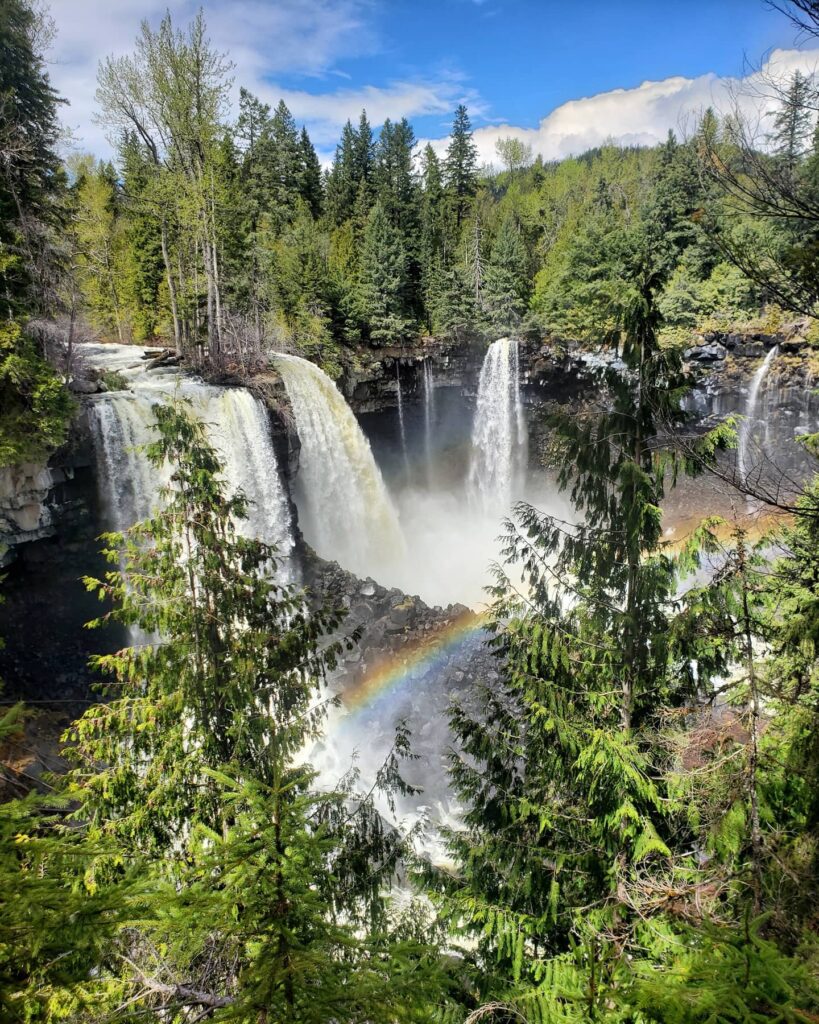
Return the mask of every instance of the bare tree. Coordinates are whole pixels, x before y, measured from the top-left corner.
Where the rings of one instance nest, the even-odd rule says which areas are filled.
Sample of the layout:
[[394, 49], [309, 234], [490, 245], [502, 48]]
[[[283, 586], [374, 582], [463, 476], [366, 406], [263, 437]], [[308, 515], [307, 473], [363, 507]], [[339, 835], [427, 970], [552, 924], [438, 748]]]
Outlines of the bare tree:
[[790, 19], [799, 31], [809, 36], [819, 36], [819, 2], [815, 0], [768, 0], [767, 6], [783, 14]]

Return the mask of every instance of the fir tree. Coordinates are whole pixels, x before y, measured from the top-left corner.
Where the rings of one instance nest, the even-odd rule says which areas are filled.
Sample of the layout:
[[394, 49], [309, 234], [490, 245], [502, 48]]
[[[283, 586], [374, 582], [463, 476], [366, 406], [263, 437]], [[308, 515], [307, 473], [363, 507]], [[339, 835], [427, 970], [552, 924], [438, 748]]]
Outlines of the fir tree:
[[343, 128], [340, 142], [336, 148], [335, 156], [332, 168], [328, 175], [326, 192], [328, 213], [335, 225], [339, 226], [352, 216], [358, 189], [357, 164], [357, 135], [348, 119]]
[[292, 115], [283, 100], [279, 101], [270, 121], [270, 151], [271, 175], [273, 186], [273, 195], [280, 220], [285, 222], [293, 216], [297, 197], [299, 196], [303, 154], [298, 131]]

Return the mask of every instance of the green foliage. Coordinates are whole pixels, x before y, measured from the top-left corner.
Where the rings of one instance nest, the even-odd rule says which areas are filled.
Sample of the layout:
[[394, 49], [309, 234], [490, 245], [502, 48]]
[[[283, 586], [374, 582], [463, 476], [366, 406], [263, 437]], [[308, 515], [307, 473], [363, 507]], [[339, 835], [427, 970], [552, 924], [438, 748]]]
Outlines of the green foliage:
[[[423, 928], [414, 929], [391, 909], [387, 892], [404, 848], [401, 834], [386, 828], [374, 805], [375, 796], [408, 791], [399, 774], [399, 761], [409, 753], [403, 729], [371, 792], [360, 794], [354, 770], [329, 793], [316, 788], [315, 772], [298, 757], [307, 742], [319, 737], [330, 698], [322, 686], [323, 673], [356, 637], [335, 641], [321, 639], [340, 624], [333, 611], [310, 612], [297, 589], [278, 582], [276, 551], [236, 534], [235, 522], [246, 514], [246, 498], [224, 495], [220, 464], [199, 423], [181, 407], [157, 407], [157, 437], [148, 454], [157, 467], [168, 461], [173, 470], [164, 508], [125, 536], [109, 535], [111, 572], [86, 584], [113, 606], [98, 622], [112, 619], [135, 631], [135, 646], [94, 660], [113, 682], [106, 702], [88, 710], [69, 730], [67, 755], [75, 766], [68, 776], [66, 793], [75, 805], [74, 818], [99, 848], [93, 872], [101, 891], [119, 884], [119, 861], [135, 862], [153, 895], [138, 922], [116, 933], [116, 995], [147, 1012], [183, 1015], [217, 1007], [230, 1019], [256, 1021], [261, 1017], [320, 1023], [332, 1017], [390, 1022], [427, 1020], [438, 995], [439, 959]], [[93, 988], [102, 1006], [113, 977], [104, 971]]]
[[14, 321], [0, 321], [0, 466], [12, 465], [30, 461], [42, 461], [65, 440], [68, 422], [73, 406], [70, 396], [53, 370], [38, 354], [34, 343]]
[[412, 332], [413, 326], [409, 310], [409, 275], [408, 256], [401, 233], [390, 223], [386, 211], [379, 200], [371, 210], [365, 228], [360, 270], [359, 302], [362, 317], [368, 325], [370, 337], [373, 345], [398, 344]]
[[[468, 938], [463, 953], [474, 969], [475, 1000], [502, 1018], [542, 1021], [794, 1021], [816, 1012], [815, 948], [808, 939], [816, 876], [815, 623], [790, 619], [797, 605], [811, 615], [816, 595], [816, 494], [808, 491], [784, 563], [770, 574], [765, 543], [750, 551], [741, 530], [726, 548], [709, 520], [676, 557], [662, 544], [659, 508], [678, 461], [662, 442], [682, 419], [679, 403], [685, 388], [678, 351], [659, 347], [657, 297], [674, 262], [647, 227], [629, 235], [623, 258], [643, 254], [625, 283], [610, 297], [605, 319], [622, 363], [601, 371], [599, 409], [584, 417], [553, 416], [560, 480], [583, 517], [574, 525], [520, 504], [504, 538], [508, 568], [498, 569], [491, 629], [502, 680], [452, 710], [451, 725], [458, 744], [449, 764], [452, 784], [466, 808], [463, 827], [447, 833], [454, 872], [428, 872], [431, 897], [454, 933]], [[702, 440], [697, 458], [679, 465], [694, 471], [736, 440], [728, 422]], [[710, 710], [718, 688], [724, 706]], [[791, 651], [780, 668], [776, 651]]]

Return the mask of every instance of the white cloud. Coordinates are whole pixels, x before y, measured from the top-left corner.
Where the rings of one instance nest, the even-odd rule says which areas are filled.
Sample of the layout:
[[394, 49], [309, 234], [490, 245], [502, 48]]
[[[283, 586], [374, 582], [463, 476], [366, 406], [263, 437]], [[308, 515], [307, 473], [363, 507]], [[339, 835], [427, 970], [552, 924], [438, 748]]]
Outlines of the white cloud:
[[[534, 153], [549, 161], [576, 154], [610, 140], [624, 145], [652, 145], [664, 140], [669, 129], [681, 132], [691, 128], [693, 118], [710, 106], [722, 113], [730, 112], [736, 102], [747, 115], [762, 118], [775, 105], [765, 85], [767, 77], [784, 78], [798, 69], [812, 75], [819, 66], [819, 49], [809, 50], [774, 50], [761, 69], [742, 78], [721, 78], [711, 73], [696, 78], [672, 77], [656, 82], [647, 81], [635, 88], [619, 89], [564, 103], [541, 120], [537, 128], [532, 129], [506, 124], [479, 127], [474, 133], [481, 163], [496, 163], [495, 143], [499, 138], [515, 137], [531, 145]], [[447, 138], [430, 140], [441, 156], [446, 150]]]
[[[203, 4], [210, 38], [216, 48], [229, 53], [236, 66], [237, 83], [268, 94], [272, 77], [288, 73], [316, 76], [338, 73], [334, 66], [341, 56], [352, 58], [376, 51], [378, 44], [369, 18], [375, 0], [232, 0]], [[51, 13], [58, 31], [50, 58], [50, 73], [56, 89], [71, 102], [63, 112], [63, 121], [74, 133], [80, 146], [101, 153], [109, 150], [102, 128], [94, 124], [97, 65], [107, 54], [120, 55], [131, 50], [143, 18], [155, 26], [168, 7], [178, 26], [184, 26], [200, 6], [199, 0], [51, 0]]]
[[[686, 118], [710, 105], [726, 111], [735, 92], [752, 91], [759, 80], [758, 73], [736, 80], [709, 74], [695, 78], [673, 77], [566, 102], [544, 117], [535, 129], [491, 121], [481, 98], [457, 73], [440, 71], [424, 78], [396, 79], [385, 84], [351, 85], [339, 61], [377, 52], [381, 44], [372, 28], [376, 6], [384, 0], [206, 0], [205, 13], [212, 42], [235, 61], [236, 92], [241, 83], [273, 105], [283, 97], [299, 123], [305, 122], [324, 161], [330, 157], [344, 122], [366, 108], [372, 124], [378, 125], [386, 118], [440, 116], [443, 134], [457, 103], [466, 102], [473, 117], [483, 123], [474, 133], [482, 163], [494, 162], [496, 140], [510, 135], [521, 139], [547, 160], [575, 154], [610, 139], [625, 144], [653, 144], [663, 139], [669, 128], [679, 129]], [[101, 155], [111, 153], [102, 128], [94, 123], [97, 64], [108, 54], [120, 55], [131, 51], [143, 17], [156, 26], [169, 0], [50, 0], [58, 32], [51, 57], [50, 71], [57, 90], [71, 101], [62, 118], [76, 136], [78, 145]], [[773, 51], [765, 67], [769, 73], [788, 74], [797, 68], [811, 72], [819, 62], [819, 50]], [[200, 0], [170, 0], [170, 12], [181, 27], [194, 15]], [[316, 88], [282, 88], [277, 82], [292, 74], [315, 78]], [[432, 140], [439, 153], [446, 148], [446, 137]], [[760, 99], [742, 99], [747, 110]]]

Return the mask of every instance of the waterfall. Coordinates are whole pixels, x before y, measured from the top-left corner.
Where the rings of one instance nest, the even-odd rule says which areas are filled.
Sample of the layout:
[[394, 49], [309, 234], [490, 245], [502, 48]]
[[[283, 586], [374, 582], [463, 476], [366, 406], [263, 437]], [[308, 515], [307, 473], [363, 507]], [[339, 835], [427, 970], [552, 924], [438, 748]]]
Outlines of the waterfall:
[[406, 480], [409, 484], [410, 470], [407, 448], [406, 434], [400, 373], [400, 360], [396, 358], [395, 362], [398, 418], [399, 416], [399, 425], [401, 448]]
[[300, 519], [306, 535], [323, 557], [335, 559], [347, 568], [361, 575], [383, 575], [384, 563], [393, 563], [404, 555], [404, 542], [397, 515], [369, 445], [352, 411], [330, 378], [315, 364], [296, 356], [276, 355], [274, 360], [288, 393], [301, 446], [299, 470], [296, 483], [303, 500]]
[[[130, 367], [139, 372], [126, 374], [132, 389], [107, 393], [90, 402], [90, 420], [95, 439], [104, 514], [113, 530], [121, 532], [150, 515], [160, 505], [162, 488], [169, 483], [170, 469], [166, 465], [159, 469], [149, 462], [143, 446], [156, 439], [154, 423], [156, 405], [179, 397], [190, 401], [193, 413], [204, 423], [208, 439], [222, 460], [224, 478], [229, 494], [241, 489], [249, 502], [247, 518], [236, 523], [239, 533], [275, 545], [284, 561], [281, 574], [288, 578], [293, 575], [287, 562], [294, 545], [290, 512], [270, 435], [266, 405], [245, 389], [215, 387], [177, 373], [145, 371], [142, 367]], [[138, 359], [140, 350], [132, 350], [131, 360]], [[121, 354], [111, 352], [108, 365]], [[109, 353], [92, 353], [102, 359]], [[127, 346], [110, 346], [119, 350]]]
[[527, 438], [520, 392], [518, 342], [506, 337], [494, 342], [487, 351], [481, 370], [472, 437], [472, 445], [468, 484], [470, 499], [489, 514], [507, 513], [519, 487], [526, 462]]
[[770, 367], [778, 352], [778, 346], [774, 346], [768, 353], [754, 375], [752, 379], [744, 410], [744, 419], [741, 424], [738, 432], [737, 451], [737, 471], [740, 484], [745, 485], [753, 465], [754, 426], [761, 389]]
[[434, 382], [431, 361], [428, 357], [423, 364], [424, 394], [425, 453], [427, 484], [431, 488], [433, 471], [432, 460], [432, 429], [435, 415]]

